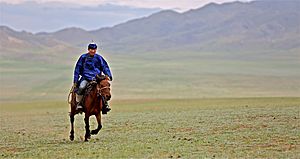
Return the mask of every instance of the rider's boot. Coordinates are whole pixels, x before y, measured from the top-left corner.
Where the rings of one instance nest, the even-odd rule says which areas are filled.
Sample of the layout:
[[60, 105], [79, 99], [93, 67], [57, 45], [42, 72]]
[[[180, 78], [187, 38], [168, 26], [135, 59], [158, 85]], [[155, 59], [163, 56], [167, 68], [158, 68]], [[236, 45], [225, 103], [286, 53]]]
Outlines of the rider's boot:
[[80, 95], [76, 94], [76, 100], [77, 104], [76, 108], [77, 112], [78, 110], [82, 110], [83, 109], [82, 102], [83, 95]]
[[102, 97], [103, 101], [102, 115], [103, 114], [107, 114], [107, 111], [108, 113], [111, 109], [108, 104], [107, 99], [106, 101], [104, 97]]

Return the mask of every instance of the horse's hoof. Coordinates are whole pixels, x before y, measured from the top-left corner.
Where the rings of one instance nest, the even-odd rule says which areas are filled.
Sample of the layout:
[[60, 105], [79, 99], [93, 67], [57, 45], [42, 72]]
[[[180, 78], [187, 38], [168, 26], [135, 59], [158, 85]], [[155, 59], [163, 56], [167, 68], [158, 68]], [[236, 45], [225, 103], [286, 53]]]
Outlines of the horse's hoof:
[[91, 138], [85, 138], [85, 140], [83, 141], [87, 142], [89, 142], [87, 141]]
[[87, 136], [85, 136], [85, 140], [87, 140], [91, 138], [91, 135]]
[[98, 132], [96, 130], [92, 130], [91, 133], [91, 135], [96, 135]]
[[74, 136], [70, 136], [70, 140], [73, 141], [74, 140]]

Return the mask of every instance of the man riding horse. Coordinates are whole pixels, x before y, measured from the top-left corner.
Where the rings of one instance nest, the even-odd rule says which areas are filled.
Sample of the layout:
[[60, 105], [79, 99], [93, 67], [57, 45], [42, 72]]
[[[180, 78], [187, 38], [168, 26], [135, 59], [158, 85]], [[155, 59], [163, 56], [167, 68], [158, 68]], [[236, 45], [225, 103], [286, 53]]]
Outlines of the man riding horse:
[[[90, 43], [88, 46], [88, 53], [82, 54], [78, 60], [76, 64], [76, 65], [74, 73], [74, 88], [76, 88], [76, 86], [79, 86], [76, 93], [76, 101], [77, 105], [76, 110], [82, 110], [83, 106], [82, 102], [85, 89], [88, 83], [94, 80], [96, 80], [96, 76], [101, 74], [103, 73], [107, 76], [109, 77], [110, 81], [112, 81], [112, 75], [109, 67], [107, 63], [104, 58], [100, 55], [96, 53], [97, 49], [97, 45], [94, 43]], [[103, 97], [102, 96], [104, 106], [102, 112], [102, 114], [107, 114], [111, 109], [108, 104], [107, 100]]]

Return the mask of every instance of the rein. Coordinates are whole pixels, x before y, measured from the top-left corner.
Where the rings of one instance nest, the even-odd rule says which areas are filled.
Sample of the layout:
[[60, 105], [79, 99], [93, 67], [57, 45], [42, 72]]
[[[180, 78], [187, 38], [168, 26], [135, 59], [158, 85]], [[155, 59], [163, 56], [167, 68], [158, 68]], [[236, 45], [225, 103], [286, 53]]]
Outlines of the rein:
[[102, 95], [101, 91], [104, 89], [109, 89], [111, 87], [108, 86], [100, 88], [98, 86], [97, 84], [97, 95], [103, 96]]
[[75, 86], [71, 86], [73, 87], [71, 88], [69, 93], [68, 96], [67, 100], [68, 104], [71, 104], [72, 101], [70, 101], [70, 97], [71, 97], [73, 92], [75, 88]]

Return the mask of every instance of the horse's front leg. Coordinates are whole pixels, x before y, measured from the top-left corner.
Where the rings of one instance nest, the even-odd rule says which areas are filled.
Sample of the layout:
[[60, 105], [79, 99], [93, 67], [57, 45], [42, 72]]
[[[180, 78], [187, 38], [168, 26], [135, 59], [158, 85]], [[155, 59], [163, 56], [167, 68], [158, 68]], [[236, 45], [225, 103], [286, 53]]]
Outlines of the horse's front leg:
[[84, 117], [85, 124], [85, 128], [86, 132], [85, 137], [85, 141], [89, 141], [87, 140], [90, 139], [91, 134], [90, 136], [89, 122], [89, 119], [90, 115], [89, 114], [85, 114], [85, 119]]
[[73, 141], [74, 139], [74, 114], [72, 113], [70, 113], [70, 117], [71, 127], [70, 136], [70, 140]]
[[101, 119], [101, 112], [99, 112], [96, 116], [97, 121], [98, 125], [98, 127], [94, 130], [91, 131], [91, 135], [95, 135], [98, 134], [98, 133], [101, 129], [102, 128]]

